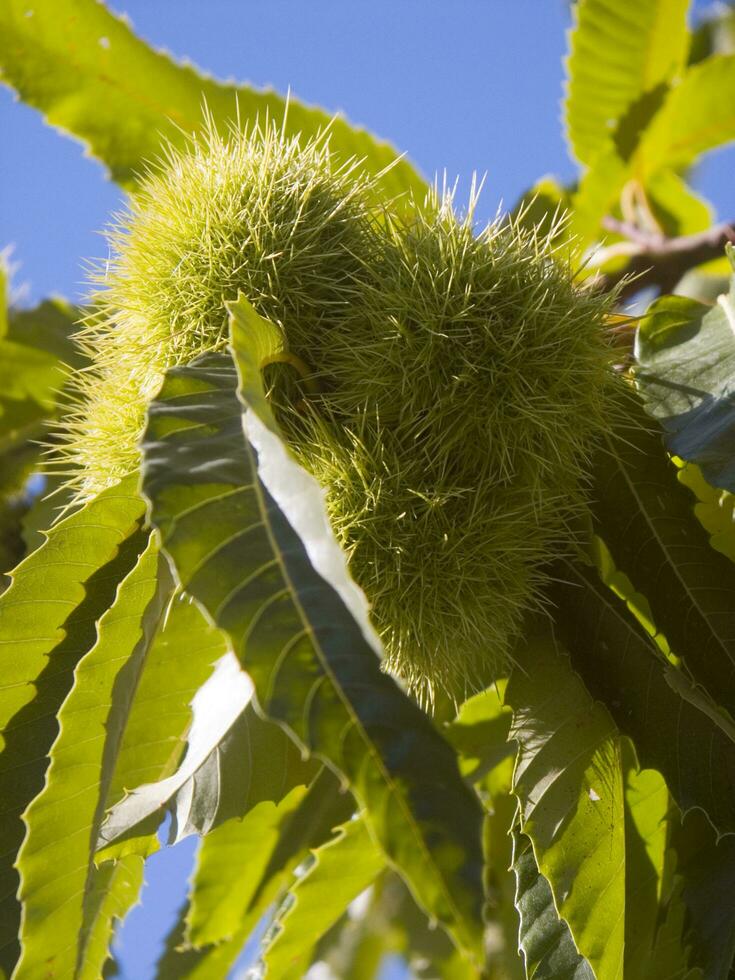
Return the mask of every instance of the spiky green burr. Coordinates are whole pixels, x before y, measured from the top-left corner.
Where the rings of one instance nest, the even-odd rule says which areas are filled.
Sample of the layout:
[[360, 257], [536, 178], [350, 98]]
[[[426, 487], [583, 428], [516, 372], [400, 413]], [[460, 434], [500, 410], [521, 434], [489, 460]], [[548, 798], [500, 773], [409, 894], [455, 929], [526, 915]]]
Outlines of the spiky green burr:
[[272, 375], [281, 416], [297, 457], [325, 485], [332, 524], [349, 555], [353, 575], [366, 592], [387, 651], [387, 665], [427, 701], [438, 686], [458, 699], [502, 672], [525, 614], [541, 605], [549, 560], [570, 547], [570, 524], [584, 507], [589, 455], [601, 433], [608, 431], [612, 373], [603, 324], [612, 300], [578, 287], [570, 269], [553, 255], [551, 240], [508, 222], [496, 222], [477, 235], [470, 219], [459, 220], [448, 201], [433, 200], [407, 217], [375, 210], [368, 180], [356, 166], [335, 164], [324, 139], [298, 144], [268, 127], [224, 140], [212, 134], [152, 173], [110, 235], [112, 258], [98, 277], [97, 310], [84, 339], [96, 367], [83, 381], [67, 448], [80, 494], [93, 494], [138, 464], [137, 445], [146, 409], [168, 367], [227, 343], [225, 304], [242, 290], [260, 313], [281, 326], [291, 351], [307, 364], [315, 382], [303, 391], [284, 367]]

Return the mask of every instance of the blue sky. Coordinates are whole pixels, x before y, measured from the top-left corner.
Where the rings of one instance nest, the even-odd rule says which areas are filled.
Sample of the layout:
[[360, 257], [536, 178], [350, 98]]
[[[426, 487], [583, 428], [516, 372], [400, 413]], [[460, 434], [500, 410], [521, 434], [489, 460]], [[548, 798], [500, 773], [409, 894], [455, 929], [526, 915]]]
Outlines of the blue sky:
[[[479, 215], [490, 217], [502, 201], [508, 208], [541, 174], [552, 173], [566, 181], [575, 174], [561, 134], [560, 113], [568, 6], [563, 0], [281, 0], [117, 0], [109, 5], [128, 14], [138, 32], [156, 46], [191, 60], [214, 75], [291, 91], [296, 98], [345, 114], [403, 149], [428, 177], [446, 170], [466, 191], [472, 171], [488, 174]], [[46, 127], [35, 112], [14, 102], [10, 92], [0, 91], [0, 247], [12, 243], [18, 268], [14, 285], [26, 285], [25, 302], [55, 293], [77, 300], [84, 292], [84, 259], [106, 254], [99, 232], [123, 198], [96, 163], [84, 158], [78, 144]], [[149, 980], [160, 940], [182, 896], [192, 854], [191, 841], [153, 857], [142, 907], [134, 911], [122, 935], [122, 961], [125, 980]], [[694, 182], [714, 201], [722, 218], [735, 218], [735, 187], [732, 149], [709, 157]]]

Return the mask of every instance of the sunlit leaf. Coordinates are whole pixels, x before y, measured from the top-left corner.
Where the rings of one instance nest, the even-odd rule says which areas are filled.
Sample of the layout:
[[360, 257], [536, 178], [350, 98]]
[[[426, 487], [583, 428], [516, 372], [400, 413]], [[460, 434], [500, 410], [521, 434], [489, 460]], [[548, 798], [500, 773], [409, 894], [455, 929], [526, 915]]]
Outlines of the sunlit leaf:
[[133, 567], [146, 540], [139, 527], [144, 505], [135, 492], [135, 480], [129, 480], [103, 493], [77, 513], [55, 526], [44, 545], [25, 560], [14, 573], [12, 586], [0, 597], [0, 650], [4, 659], [0, 695], [0, 801], [0, 852], [3, 856], [0, 868], [0, 965], [9, 969], [17, 955], [18, 907], [15, 899], [17, 876], [12, 864], [25, 831], [19, 815], [43, 787], [47, 754], [57, 734], [56, 713], [70, 689], [76, 664], [96, 641], [96, 621], [113, 602], [117, 585]]
[[664, 167], [678, 169], [689, 165], [701, 154], [735, 139], [735, 55], [713, 55], [688, 70], [678, 85], [671, 90], [664, 105], [642, 138], [637, 154], [639, 160], [638, 169], [646, 175]]
[[266, 801], [257, 802], [241, 819], [233, 819], [221, 825], [217, 834], [203, 844], [197, 863], [191, 901], [187, 917], [187, 940], [197, 948], [231, 939], [241, 932], [244, 918], [255, 897], [272, 854], [284, 829], [308, 792], [306, 785], [297, 785], [278, 802]]
[[[170, 604], [149, 649], [121, 741], [108, 796], [108, 805], [117, 803], [133, 790], [149, 782], [154, 783], [174, 774], [186, 746], [192, 718], [191, 702], [198, 690], [211, 675], [213, 664], [227, 652], [224, 638], [205, 618], [196, 604], [179, 595]], [[143, 836], [139, 842], [139, 853], [144, 855], [157, 846], [154, 828], [149, 828], [149, 836]], [[119, 848], [124, 853], [137, 847], [130, 840]], [[105, 851], [105, 856], [116, 852], [114, 847]]]
[[514, 709], [510, 735], [519, 745], [512, 789], [519, 802], [519, 831], [531, 840], [536, 864], [552, 890], [555, 908], [571, 929], [575, 945], [599, 980], [612, 980], [623, 976], [625, 892], [625, 853], [622, 776], [619, 737], [610, 715], [594, 701], [564, 655], [556, 647], [551, 637], [535, 631], [518, 646], [518, 663], [508, 683], [505, 700]]
[[666, 658], [619, 598], [601, 581], [596, 569], [577, 563], [562, 566], [552, 593], [556, 608], [555, 623], [576, 671], [580, 674], [591, 694], [606, 706], [621, 731], [632, 738], [641, 766], [661, 771], [672, 795], [683, 812], [699, 806], [721, 832], [735, 832], [735, 799], [730, 789], [735, 782], [735, 748], [719, 721], [693, 702], [697, 699], [684, 697], [686, 678]]
[[299, 980], [306, 973], [312, 948], [320, 937], [337, 921], [350, 903], [369, 887], [385, 865], [384, 853], [374, 841], [364, 820], [357, 818], [340, 827], [335, 838], [313, 853], [313, 863], [297, 881], [282, 906], [272, 928], [263, 953], [264, 964], [269, 976]]
[[218, 660], [213, 674], [196, 693], [192, 702], [192, 726], [187, 738], [187, 750], [183, 763], [177, 771], [165, 779], [136, 787], [111, 809], [100, 835], [100, 846], [105, 848], [119, 838], [133, 836], [143, 828], [144, 833], [150, 833], [149, 818], [157, 816], [162, 821], [166, 807], [172, 811], [168, 843], [175, 843], [193, 833], [205, 834], [231, 817], [243, 817], [251, 808], [264, 801], [278, 803], [292, 788], [309, 783], [318, 767], [316, 763], [304, 759], [293, 741], [276, 724], [261, 719], [251, 703], [252, 687], [233, 656], [229, 654]]
[[[113, 178], [130, 188], [149, 162], [159, 157], [166, 142], [181, 146], [188, 134], [202, 129], [204, 102], [221, 130], [237, 120], [246, 125], [268, 116], [280, 125], [286, 111], [286, 100], [273, 92], [244, 85], [222, 83], [149, 47], [133, 33], [127, 22], [94, 0], [5, 0], [0, 7], [0, 80], [13, 87], [24, 101], [43, 112], [50, 123], [76, 136], [108, 167]], [[339, 156], [362, 159], [366, 168], [376, 174], [395, 163], [380, 181], [380, 190], [390, 197], [412, 190], [422, 199], [427, 186], [407, 160], [397, 162], [396, 150], [338, 116], [331, 124], [331, 146]], [[305, 107], [292, 98], [287, 105], [286, 133], [312, 135], [330, 123], [330, 116], [320, 109]]]
[[694, 513], [699, 522], [708, 534], [710, 543], [713, 548], [735, 563], [735, 495], [715, 488], [705, 481], [699, 468], [694, 464], [684, 464], [679, 470], [677, 476], [680, 483], [691, 491], [694, 496]]
[[175, 820], [172, 830], [172, 842], [194, 832], [206, 832], [213, 825], [219, 806], [221, 789], [220, 766], [225, 741], [250, 701], [252, 694], [252, 685], [231, 654], [227, 653], [217, 662], [214, 672], [196, 693], [192, 702], [192, 726], [187, 738], [187, 750], [183, 763], [175, 773], [165, 779], [135, 788], [114, 806], [100, 829], [98, 847], [103, 848], [132, 831], [149, 818], [157, 816], [159, 821], [163, 818], [164, 808], [173, 801]]
[[714, 209], [700, 194], [696, 193], [682, 177], [672, 169], [661, 169], [646, 182], [647, 199], [653, 214], [663, 234], [669, 237], [685, 236], [706, 230], [714, 223]]
[[681, 977], [697, 975], [688, 973], [689, 953], [681, 923], [676, 929], [676, 919], [682, 919], [685, 911], [681, 898], [681, 886], [673, 878], [676, 859], [670, 840], [672, 827], [678, 820], [665, 782], [660, 773], [650, 769], [639, 770], [630, 744], [623, 741], [623, 763], [625, 771], [626, 907], [625, 940], [625, 980], [647, 980], [653, 976]]
[[200, 846], [188, 901], [168, 938], [166, 951], [159, 962], [157, 975], [163, 980], [205, 980], [226, 975], [240, 954], [250, 934], [270, 909], [280, 902], [293, 882], [296, 869], [311, 848], [320, 847], [331, 837], [332, 829], [349, 818], [354, 808], [353, 798], [340, 787], [338, 779], [325, 766], [303, 795], [298, 787], [277, 806], [260, 804], [243, 820], [229, 820], [208, 834]]
[[621, 3], [617, 0], [581, 0], [575, 6], [576, 22], [571, 34], [565, 114], [569, 140], [573, 154], [581, 164], [591, 165], [623, 114], [643, 96], [677, 75], [683, 65], [688, 47], [687, 0], [641, 0], [635, 3]]
[[[94, 867], [94, 850], [125, 725], [149, 646], [174, 584], [153, 539], [134, 568], [119, 586], [114, 602], [99, 620], [97, 642], [75, 668], [73, 687], [58, 714], [59, 733], [51, 749], [45, 785], [23, 816], [28, 831], [16, 864], [21, 876], [20, 896], [23, 907], [21, 940], [22, 953], [16, 975], [20, 978], [35, 976], [48, 969], [61, 976], [97, 977], [107, 956], [111, 911], [100, 925], [97, 921], [100, 906], [112, 897], [104, 889], [94, 888], [97, 876], [112, 877]], [[137, 897], [124, 879], [118, 899], [123, 908]], [[127, 858], [127, 864], [141, 863], [139, 858]]]

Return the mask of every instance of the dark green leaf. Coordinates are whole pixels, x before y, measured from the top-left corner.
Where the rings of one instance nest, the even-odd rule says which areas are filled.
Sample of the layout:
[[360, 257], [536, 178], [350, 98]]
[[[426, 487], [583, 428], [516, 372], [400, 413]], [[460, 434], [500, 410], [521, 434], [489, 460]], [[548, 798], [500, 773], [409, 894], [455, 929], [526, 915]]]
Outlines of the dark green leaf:
[[677, 869], [684, 882], [683, 899], [688, 909], [692, 928], [690, 938], [695, 951], [696, 961], [702, 964], [706, 980], [727, 980], [735, 958], [735, 904], [732, 899], [735, 892], [735, 836], [729, 835], [719, 840], [701, 812], [693, 811], [684, 820], [682, 826], [675, 831], [675, 842], [679, 859]]
[[696, 683], [702, 685], [713, 700], [735, 715], [735, 565], [710, 547], [708, 534], [694, 517], [690, 493], [676, 479], [676, 471], [667, 458], [659, 435], [653, 432], [642, 410], [631, 400], [628, 418], [617, 439], [609, 439], [596, 461], [594, 473], [593, 506], [595, 529], [608, 547], [617, 569], [626, 574], [638, 591], [644, 595], [657, 630], [663, 633], [674, 655], [683, 660]]
[[[43, 440], [48, 438], [49, 425], [58, 415], [62, 400], [60, 393], [71, 367], [80, 367], [81, 357], [75, 352], [72, 340], [76, 311], [60, 300], [46, 301], [32, 310], [11, 310], [0, 332], [0, 482], [0, 573], [7, 572], [18, 563], [27, 552], [23, 522], [31, 504], [27, 481], [39, 466]], [[5, 584], [4, 576], [0, 576], [0, 592]]]
[[266, 399], [258, 365], [281, 338], [242, 298], [231, 307], [240, 381], [227, 354], [203, 356], [191, 365], [170, 371], [159, 397], [151, 406], [144, 444], [144, 490], [152, 504], [152, 515], [184, 588], [198, 600], [230, 638], [234, 648], [254, 680], [260, 703], [270, 716], [288, 725], [299, 740], [341, 768], [367, 810], [375, 836], [408, 879], [424, 906], [470, 950], [479, 948], [481, 896], [480, 805], [459, 776], [455, 755], [423, 714], [381, 670], [371, 642], [364, 601], [347, 575], [345, 560], [329, 530], [320, 488], [293, 461], [279, 438]]
[[595, 980], [595, 974], [588, 963], [577, 951], [567, 924], [558, 917], [549, 883], [538, 869], [530, 839], [516, 831], [513, 835], [513, 870], [517, 880], [516, 903], [520, 918], [519, 944], [525, 960], [527, 977], [536, 980]]
[[731, 284], [729, 295], [721, 295], [713, 307], [682, 297], [666, 296], [655, 301], [639, 325], [636, 346], [637, 369], [636, 376], [648, 412], [661, 423], [665, 431], [667, 447], [672, 454], [699, 465], [706, 479], [716, 486], [735, 491], [735, 310], [735, 285]]

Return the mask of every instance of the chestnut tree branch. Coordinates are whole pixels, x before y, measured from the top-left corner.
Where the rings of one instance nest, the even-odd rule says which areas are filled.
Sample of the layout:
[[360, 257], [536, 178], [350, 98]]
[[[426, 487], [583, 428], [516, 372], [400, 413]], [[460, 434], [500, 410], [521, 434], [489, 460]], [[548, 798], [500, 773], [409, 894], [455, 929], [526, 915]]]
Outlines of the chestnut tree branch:
[[685, 273], [703, 263], [721, 257], [726, 243], [735, 243], [735, 223], [720, 223], [703, 232], [691, 235], [669, 238], [642, 230], [634, 225], [608, 216], [603, 221], [603, 225], [607, 230], [623, 236], [637, 249], [622, 271], [600, 276], [597, 285], [603, 292], [619, 286], [621, 300], [627, 298], [643, 289], [654, 286], [662, 293], [670, 293]]

